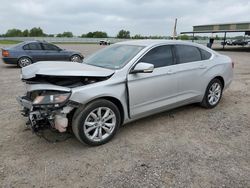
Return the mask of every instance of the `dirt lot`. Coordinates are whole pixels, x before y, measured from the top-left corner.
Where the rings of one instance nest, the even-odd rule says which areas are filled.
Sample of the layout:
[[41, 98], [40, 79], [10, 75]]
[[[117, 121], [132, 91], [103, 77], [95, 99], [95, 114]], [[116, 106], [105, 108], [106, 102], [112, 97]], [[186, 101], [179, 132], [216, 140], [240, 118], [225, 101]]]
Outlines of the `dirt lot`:
[[[19, 68], [5, 65], [0, 61], [0, 130], [0, 187], [124, 187], [245, 187], [250, 187], [250, 52], [222, 52], [222, 53], [230, 56], [235, 62], [235, 78], [230, 88], [224, 94], [222, 101], [215, 109], [207, 110], [195, 105], [190, 105], [143, 119], [123, 126], [113, 140], [105, 145], [97, 147], [90, 147], [80, 144], [74, 137], [63, 142], [49, 143], [24, 129], [25, 119], [20, 115], [18, 105], [14, 97], [23, 93], [25, 88], [19, 78]], [[95, 45], [60, 45], [64, 48], [76, 49], [87, 55], [102, 47]]]

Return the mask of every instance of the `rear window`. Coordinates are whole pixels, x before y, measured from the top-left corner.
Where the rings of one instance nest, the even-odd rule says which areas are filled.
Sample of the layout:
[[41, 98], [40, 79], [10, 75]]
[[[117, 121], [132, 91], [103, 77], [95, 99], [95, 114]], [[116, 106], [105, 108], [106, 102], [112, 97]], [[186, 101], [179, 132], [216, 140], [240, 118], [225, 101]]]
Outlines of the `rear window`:
[[201, 61], [202, 59], [200, 51], [197, 47], [186, 45], [176, 45], [175, 48], [177, 56], [179, 60], [179, 63], [186, 63], [190, 62]]
[[201, 54], [202, 58], [202, 60], [206, 60], [210, 59], [210, 58], [212, 54], [206, 51], [207, 50], [200, 49]]
[[38, 43], [32, 43], [24, 45], [23, 49], [26, 50], [42, 50], [40, 44]]

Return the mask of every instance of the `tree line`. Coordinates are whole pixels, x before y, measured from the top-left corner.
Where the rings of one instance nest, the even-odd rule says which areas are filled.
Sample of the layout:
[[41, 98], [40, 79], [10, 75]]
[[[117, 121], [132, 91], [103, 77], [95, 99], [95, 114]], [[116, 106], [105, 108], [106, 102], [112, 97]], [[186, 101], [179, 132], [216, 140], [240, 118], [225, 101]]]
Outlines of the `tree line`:
[[[47, 34], [39, 27], [35, 27], [31, 29], [30, 30], [26, 29], [22, 31], [22, 30], [14, 28], [13, 29], [9, 29], [5, 34], [0, 35], [0, 37], [67, 37], [69, 38], [74, 37], [73, 33], [69, 31], [66, 31], [62, 33], [54, 34]], [[138, 34], [137, 34], [133, 36], [130, 35], [130, 31], [122, 29], [117, 33], [116, 38], [127, 39], [169, 39], [172, 37], [160, 36], [145, 36]], [[86, 38], [107, 38], [109, 37], [107, 33], [102, 31], [93, 31], [95, 32], [90, 32], [83, 34], [77, 37]], [[188, 35], [180, 35], [176, 38], [182, 40], [192, 40], [192, 36]], [[194, 40], [206, 40], [210, 37], [206, 36], [199, 36], [195, 35]], [[224, 37], [218, 37], [218, 35], [217, 34], [215, 38], [216, 40], [220, 40]]]
[[[39, 27], [35, 27], [29, 30], [27, 29], [24, 30], [16, 29], [17, 28], [10, 29], [4, 34], [0, 35], [0, 37], [70, 37], [68, 38], [74, 37], [73, 33], [69, 31], [66, 31], [62, 33], [54, 34], [47, 34]], [[80, 36], [77, 37], [88, 38], [108, 38], [108, 34], [106, 32], [100, 31], [93, 31], [95, 32], [90, 32], [83, 34]], [[116, 37], [119, 38], [130, 38], [130, 32], [125, 30], [120, 30], [117, 35]]]
[[[74, 37], [73, 33], [69, 31], [66, 31], [62, 33], [54, 34], [47, 34], [39, 27], [35, 27], [29, 30], [27, 29], [24, 30], [16, 29], [17, 28], [10, 29], [4, 34], [0, 35], [0, 37], [67, 37], [69, 38]], [[157, 38], [165, 38], [161, 36], [143, 36], [138, 34], [133, 36], [130, 35], [130, 31], [122, 29], [122, 30], [119, 31], [115, 37], [117, 38], [126, 39], [130, 39], [130, 38], [134, 39], [138, 39]], [[91, 32], [85, 33], [77, 37], [86, 38], [107, 38], [109, 37], [107, 33], [102, 31], [95, 31]]]

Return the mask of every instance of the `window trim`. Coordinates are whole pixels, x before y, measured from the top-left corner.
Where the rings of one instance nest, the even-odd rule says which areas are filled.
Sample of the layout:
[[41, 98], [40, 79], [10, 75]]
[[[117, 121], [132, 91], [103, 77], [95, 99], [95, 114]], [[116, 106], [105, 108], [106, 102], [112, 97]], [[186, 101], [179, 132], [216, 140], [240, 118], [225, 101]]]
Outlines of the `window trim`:
[[[140, 60], [148, 53], [152, 50], [158, 47], [165, 46], [170, 46], [172, 54], [173, 63], [172, 65], [168, 65], [160, 67], [154, 67], [154, 69], [163, 68], [175, 65], [177, 64], [176, 57], [174, 50], [174, 45], [172, 44], [160, 44], [153, 46], [146, 51], [139, 57], [138, 58], [129, 69], [128, 74], [131, 74], [131, 72], [135, 67], [137, 64], [141, 62]], [[146, 61], [145, 63], [147, 63]]]
[[201, 50], [205, 51], [210, 54], [210, 57], [207, 59], [203, 59], [200, 61], [206, 61], [211, 59], [213, 54], [206, 50], [198, 47], [199, 51], [200, 51], [201, 57], [202, 59], [202, 51]]
[[[202, 55], [199, 47], [191, 45], [185, 44], [175, 44], [174, 47], [174, 49], [176, 57], [176, 64], [183, 64], [192, 63], [204, 61], [205, 60], [202, 60]], [[177, 46], [179, 45], [180, 46], [185, 46], [197, 48], [199, 52], [201, 59], [201, 60], [195, 61], [191, 61], [183, 63], [180, 63], [180, 57], [178, 55], [176, 47]]]
[[[40, 43], [41, 47], [42, 45], [42, 50], [47, 51], [59, 51], [60, 49], [62, 49], [57, 46], [53, 44], [47, 43]], [[44, 48], [44, 44], [52, 45], [53, 46], [57, 47], [58, 50], [50, 50]]]
[[[40, 43], [32, 42], [30, 43], [26, 43], [28, 44], [23, 45], [22, 49], [26, 51], [29, 50], [35, 50], [36, 51], [43, 50], [43, 49]], [[29, 45], [31, 44], [36, 44], [40, 46], [40, 49], [30, 49], [30, 47]], [[29, 49], [24, 49], [25, 46], [28, 46], [29, 48]]]

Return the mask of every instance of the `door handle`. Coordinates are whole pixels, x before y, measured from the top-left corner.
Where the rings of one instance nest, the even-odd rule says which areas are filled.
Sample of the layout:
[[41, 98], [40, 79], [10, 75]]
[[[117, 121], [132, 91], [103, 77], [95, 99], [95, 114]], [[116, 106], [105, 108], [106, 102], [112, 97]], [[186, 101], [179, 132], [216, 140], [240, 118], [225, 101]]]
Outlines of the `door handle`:
[[200, 65], [199, 68], [202, 69], [206, 69], [208, 67], [204, 65]]
[[167, 73], [168, 75], [175, 74], [175, 72], [171, 70], [168, 70]]

